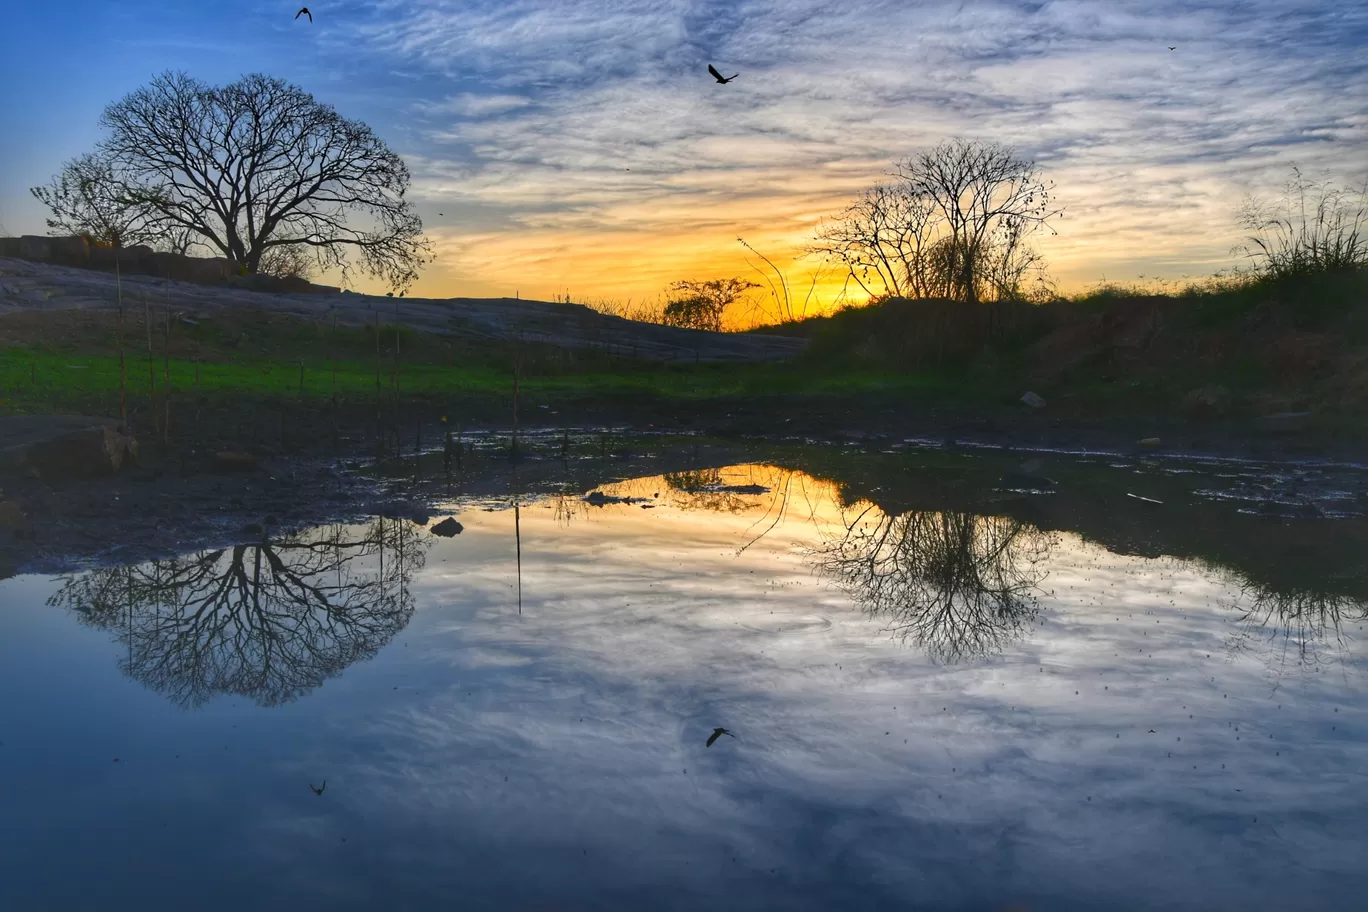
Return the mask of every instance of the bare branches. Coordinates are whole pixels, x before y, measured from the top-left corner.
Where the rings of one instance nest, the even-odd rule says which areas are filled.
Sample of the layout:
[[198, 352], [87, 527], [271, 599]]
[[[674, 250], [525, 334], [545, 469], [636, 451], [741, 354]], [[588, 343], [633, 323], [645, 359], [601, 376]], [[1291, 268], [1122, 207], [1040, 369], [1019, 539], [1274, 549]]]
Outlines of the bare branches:
[[1251, 651], [1252, 644], [1262, 640], [1269, 648], [1266, 660], [1270, 671], [1279, 675], [1290, 666], [1305, 672], [1321, 671], [1335, 659], [1343, 662], [1348, 656], [1349, 636], [1345, 628], [1368, 619], [1368, 603], [1344, 594], [1339, 594], [1308, 586], [1273, 586], [1246, 579], [1238, 581], [1240, 592], [1235, 604], [1237, 629], [1226, 646], [1232, 656]]
[[107, 157], [87, 153], [66, 163], [59, 174], [47, 185], [30, 189], [31, 194], [49, 208], [51, 215], [46, 221], [48, 228], [61, 235], [84, 237], [93, 243], [114, 248], [155, 242], [158, 235], [149, 210], [121, 194], [115, 180], [113, 166]]
[[406, 625], [414, 609], [408, 581], [425, 560], [424, 538], [404, 521], [378, 519], [360, 534], [341, 526], [127, 567], [99, 569], [68, 578], [48, 603], [80, 611], [85, 623], [114, 631], [128, 648], [126, 673], [185, 706], [196, 706], [224, 693], [246, 695], [266, 706], [290, 701], [356, 661], [370, 657]]
[[1022, 297], [1022, 284], [1027, 274], [1043, 271], [1043, 260], [1025, 244], [1028, 237], [1063, 212], [1051, 202], [1052, 185], [1042, 182], [1033, 163], [1018, 159], [1011, 149], [997, 144], [950, 140], [896, 165], [896, 184], [873, 187], [831, 222], [822, 226], [810, 251], [844, 267], [851, 279], [872, 298], [896, 296], [915, 298], [942, 297], [966, 303]]
[[211, 87], [181, 73], [168, 73], [106, 108], [100, 122], [109, 132], [93, 158], [101, 164], [97, 183], [102, 192], [138, 214], [149, 233], [187, 232], [247, 273], [257, 273], [273, 248], [292, 248], [296, 259], [306, 254], [317, 269], [340, 268], [346, 276], [355, 265], [401, 291], [414, 281], [431, 254], [420, 220], [405, 198], [411, 178], [405, 165], [366, 125], [346, 119], [296, 86], [256, 73], [223, 87]]
[[1045, 574], [1042, 564], [1054, 541], [1048, 535], [1014, 519], [962, 513], [908, 513], [897, 516], [879, 515], [867, 521], [868, 509], [847, 525], [846, 534], [815, 553], [818, 569], [838, 582], [870, 616], [887, 617], [891, 633], [905, 641], [910, 639], [938, 661], [953, 662], [995, 653], [1016, 637], [1038, 612], [1035, 593]]

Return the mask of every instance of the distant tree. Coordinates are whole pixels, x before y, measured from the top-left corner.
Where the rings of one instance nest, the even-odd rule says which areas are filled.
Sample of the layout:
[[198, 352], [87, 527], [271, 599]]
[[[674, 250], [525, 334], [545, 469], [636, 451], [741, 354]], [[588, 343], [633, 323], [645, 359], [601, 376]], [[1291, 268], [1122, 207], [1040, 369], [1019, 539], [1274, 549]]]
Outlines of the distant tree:
[[316, 261], [302, 245], [288, 245], [268, 248], [262, 257], [259, 267], [260, 273], [281, 278], [294, 278], [311, 279], [315, 273]]
[[894, 183], [873, 187], [833, 220], [822, 226], [809, 250], [846, 268], [848, 277], [872, 297], [942, 297], [968, 303], [1024, 297], [1024, 279], [1033, 272], [1043, 273], [1044, 261], [1028, 244], [1028, 237], [1064, 211], [1051, 201], [1052, 184], [1044, 183], [1033, 162], [1019, 159], [1011, 148], [995, 144], [952, 139], [895, 165]]
[[1368, 268], [1368, 183], [1358, 189], [1334, 187], [1329, 181], [1311, 182], [1294, 166], [1292, 176], [1284, 185], [1281, 199], [1271, 204], [1251, 195], [1243, 201], [1237, 216], [1240, 226], [1249, 233], [1244, 243], [1234, 248], [1251, 260], [1255, 275], [1270, 278], [1280, 278], [1350, 269]]
[[[286, 247], [310, 258], [319, 269], [337, 267], [348, 275], [356, 255], [363, 269], [398, 290], [410, 285], [431, 255], [420, 220], [405, 197], [411, 179], [404, 163], [366, 125], [345, 118], [297, 86], [257, 73], [222, 87], [212, 87], [181, 73], [167, 73], [105, 109], [100, 124], [110, 132], [91, 157], [94, 198], [117, 202], [118, 211], [134, 216], [137, 227], [159, 236], [182, 230], [228, 259], [240, 272], [258, 273], [275, 248]], [[56, 220], [71, 220], [72, 207], [53, 206], [61, 197], [34, 191], [53, 211]]]
[[669, 325], [715, 331], [721, 331], [724, 313], [727, 307], [735, 303], [750, 289], [760, 287], [753, 283], [735, 277], [705, 281], [685, 280], [673, 283], [669, 290], [669, 296], [663, 311], [663, 322]]

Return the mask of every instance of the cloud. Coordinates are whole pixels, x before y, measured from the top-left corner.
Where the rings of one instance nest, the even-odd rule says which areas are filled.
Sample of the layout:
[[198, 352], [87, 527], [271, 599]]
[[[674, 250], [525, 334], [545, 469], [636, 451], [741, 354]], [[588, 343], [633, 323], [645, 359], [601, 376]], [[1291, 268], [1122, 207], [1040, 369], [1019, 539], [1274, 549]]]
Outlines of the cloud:
[[[1068, 211], [1057, 236], [1040, 242], [1066, 286], [1082, 284], [1126, 263], [1164, 263], [1175, 274], [1229, 265], [1236, 205], [1246, 193], [1276, 188], [1292, 163], [1361, 180], [1368, 158], [1368, 7], [1308, 0], [1148, 0], [1122, 5], [1102, 0], [889, 0], [840, 5], [819, 0], [338, 0], [303, 38], [269, 3], [248, 12], [274, 46], [298, 48], [286, 64], [322, 98], [371, 122], [413, 165], [414, 197], [425, 210], [479, 212], [472, 224], [432, 223], [445, 248], [463, 250], [460, 269], [432, 270], [421, 293], [460, 293], [453, 274], [475, 284], [506, 283], [523, 243], [537, 290], [596, 281], [571, 258], [553, 266], [534, 252], [550, 246], [579, 251], [595, 236], [636, 276], [734, 271], [736, 259], [671, 259], [668, 250], [699, 250], [706, 231], [723, 251], [737, 234], [764, 235], [781, 258], [799, 252], [813, 223], [788, 214], [834, 212], [859, 189], [882, 179], [894, 160], [953, 136], [1005, 141], [1041, 165]], [[709, 61], [740, 78], [720, 87], [705, 74]], [[632, 261], [645, 249], [662, 258], [654, 269]], [[180, 33], [150, 36], [153, 42], [199, 39]], [[615, 285], [604, 292], [659, 290]]]

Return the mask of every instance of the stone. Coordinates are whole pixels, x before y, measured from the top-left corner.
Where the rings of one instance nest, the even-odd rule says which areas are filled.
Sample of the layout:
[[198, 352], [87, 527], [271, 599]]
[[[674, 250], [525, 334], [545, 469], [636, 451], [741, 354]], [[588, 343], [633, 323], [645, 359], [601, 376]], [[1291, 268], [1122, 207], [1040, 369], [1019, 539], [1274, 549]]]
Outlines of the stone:
[[1036, 409], [1040, 409], [1046, 407], [1046, 402], [1044, 398], [1031, 391], [1028, 391], [1021, 397], [1020, 401], [1031, 408]]
[[443, 537], [453, 537], [463, 531], [463, 525], [452, 517], [448, 517], [432, 526], [430, 530], [433, 534]]
[[1274, 433], [1293, 433], [1305, 430], [1308, 426], [1312, 415], [1311, 411], [1290, 411], [1262, 416], [1258, 420], [1258, 427], [1264, 431]]
[[30, 445], [23, 460], [45, 479], [92, 477], [109, 475], [137, 462], [138, 446], [136, 439], [112, 424], [73, 431]]
[[49, 238], [49, 255], [52, 260], [72, 265], [85, 265], [89, 259], [90, 245], [84, 237], [73, 236], [69, 237], [57, 237]]
[[1185, 397], [1182, 404], [1183, 411], [1190, 415], [1204, 417], [1223, 416], [1229, 412], [1232, 400], [1232, 393], [1227, 387], [1217, 385], [1197, 388], [1190, 391]]
[[427, 526], [429, 519], [428, 513], [420, 504], [400, 501], [383, 504], [377, 512], [382, 518], [398, 520], [407, 520], [419, 525]]
[[18, 256], [25, 259], [48, 260], [51, 256], [51, 246], [49, 238], [40, 236], [26, 236], [19, 237]]
[[1163, 444], [1161, 438], [1157, 437], [1146, 437], [1137, 441], [1137, 446], [1148, 449], [1152, 449], [1160, 447]]
[[0, 500], [0, 527], [11, 527], [19, 525], [24, 521], [25, 517], [22, 511], [16, 503], [9, 501]]
[[1006, 472], [1000, 478], [998, 483], [1008, 490], [1018, 491], [1041, 492], [1053, 491], [1056, 487], [1056, 482], [1052, 479], [1038, 475], [1015, 472]]

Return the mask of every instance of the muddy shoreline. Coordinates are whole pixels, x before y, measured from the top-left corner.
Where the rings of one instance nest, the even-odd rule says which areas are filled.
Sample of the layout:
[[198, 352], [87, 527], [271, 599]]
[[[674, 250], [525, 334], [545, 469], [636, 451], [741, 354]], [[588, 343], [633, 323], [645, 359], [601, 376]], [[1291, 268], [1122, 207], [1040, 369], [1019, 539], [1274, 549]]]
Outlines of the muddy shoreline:
[[144, 404], [130, 414], [129, 424], [142, 445], [138, 465], [104, 478], [54, 480], [20, 472], [0, 479], [6, 501], [16, 504], [25, 518], [0, 529], [0, 574], [58, 572], [84, 566], [132, 561], [315, 524], [382, 514], [439, 520], [433, 504], [459, 496], [498, 498], [559, 492], [582, 494], [604, 483], [640, 476], [715, 467], [749, 460], [768, 448], [853, 448], [867, 452], [931, 450], [1029, 460], [1029, 454], [1114, 454], [1121, 458], [1246, 460], [1268, 465], [1368, 465], [1366, 447], [1293, 416], [1278, 423], [1201, 423], [1132, 418], [1090, 419], [1004, 409], [970, 415], [940, 407], [881, 406], [876, 402], [775, 397], [736, 402], [671, 403], [668, 409], [653, 401], [540, 402], [524, 397], [517, 459], [510, 458], [512, 431], [509, 404], [492, 398], [452, 404], [416, 401], [377, 408], [374, 402], [322, 407], [310, 402], [226, 402], [176, 407], [165, 431]]

